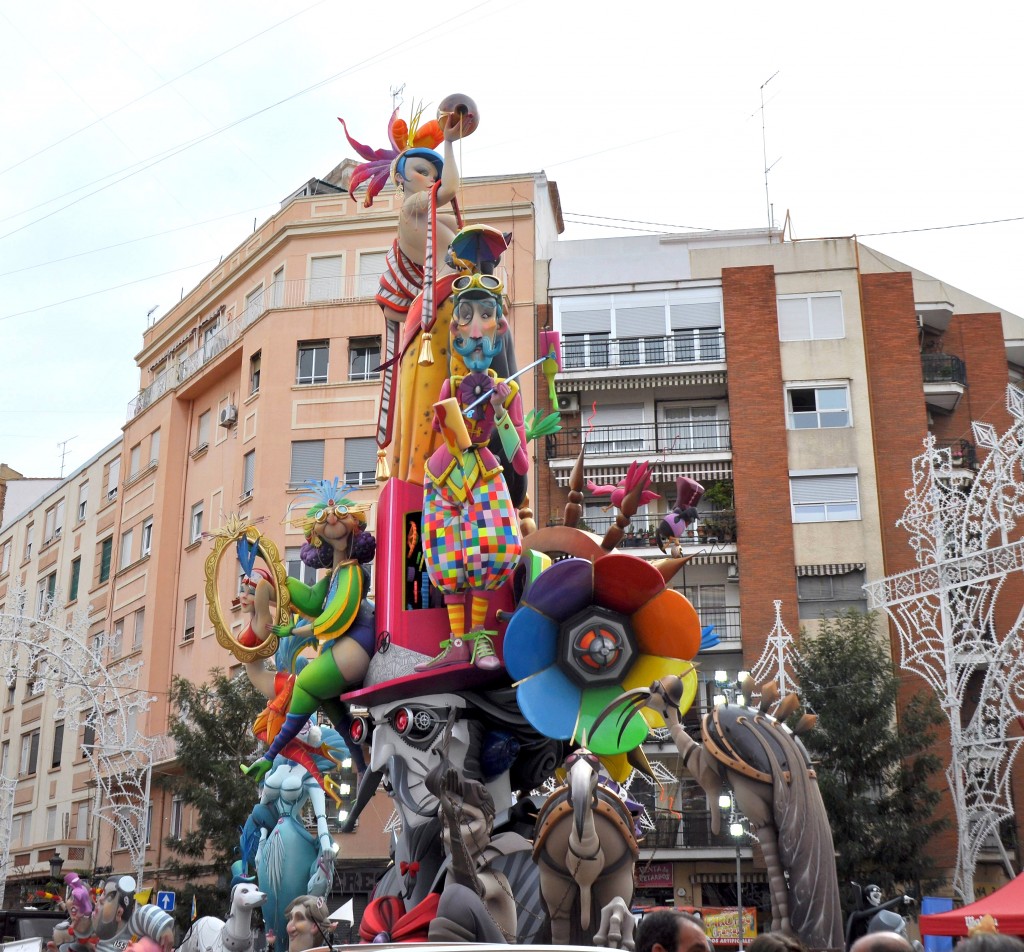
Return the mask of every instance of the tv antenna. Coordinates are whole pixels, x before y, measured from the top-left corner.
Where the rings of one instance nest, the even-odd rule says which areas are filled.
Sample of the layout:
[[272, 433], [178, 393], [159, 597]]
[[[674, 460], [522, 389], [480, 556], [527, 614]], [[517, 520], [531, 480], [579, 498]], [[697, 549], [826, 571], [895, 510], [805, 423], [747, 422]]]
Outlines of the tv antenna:
[[399, 86], [391, 86], [390, 92], [393, 102], [393, 111], [398, 108], [400, 98], [407, 84], [404, 83]]
[[57, 444], [61, 451], [60, 478], [63, 478], [65, 462], [67, 454], [67, 445], [69, 442], [78, 437], [74, 436]]
[[769, 237], [771, 241], [771, 231], [773, 224], [772, 208], [769, 195], [768, 172], [780, 161], [781, 155], [769, 166], [767, 162], [765, 125], [765, 109], [764, 90], [768, 83], [778, 75], [780, 71], [777, 71], [760, 85], [760, 103], [763, 156], [767, 220]]
[[148, 310], [146, 316], [147, 323], [147, 327], [152, 325], [150, 320], [151, 316], [159, 309], [160, 305], [155, 305]]

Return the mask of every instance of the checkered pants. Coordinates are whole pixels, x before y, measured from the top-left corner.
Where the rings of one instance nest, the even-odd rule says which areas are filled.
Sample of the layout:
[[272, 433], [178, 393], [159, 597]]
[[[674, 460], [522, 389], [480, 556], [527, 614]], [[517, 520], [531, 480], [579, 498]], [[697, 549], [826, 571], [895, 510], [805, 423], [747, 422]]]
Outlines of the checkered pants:
[[521, 556], [522, 546], [517, 517], [502, 474], [498, 473], [492, 477], [478, 481], [470, 490], [465, 503], [451, 496], [444, 485], [435, 485], [428, 480], [425, 491], [423, 521], [423, 536], [428, 574], [432, 583], [444, 594], [455, 594], [471, 590], [492, 590], [498, 588], [513, 572]]

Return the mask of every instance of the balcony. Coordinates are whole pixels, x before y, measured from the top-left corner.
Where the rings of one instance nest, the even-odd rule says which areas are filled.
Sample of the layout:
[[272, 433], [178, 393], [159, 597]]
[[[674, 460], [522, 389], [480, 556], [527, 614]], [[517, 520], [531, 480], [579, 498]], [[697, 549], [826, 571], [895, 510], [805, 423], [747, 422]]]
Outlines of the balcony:
[[711, 815], [709, 811], [684, 812], [676, 814], [659, 811], [656, 815], [655, 823], [656, 829], [646, 833], [639, 845], [643, 850], [687, 850], [717, 848], [725, 848], [735, 851], [736, 841], [728, 831], [724, 822], [721, 832], [716, 835], [711, 830]]
[[716, 330], [678, 332], [670, 336], [611, 338], [606, 335], [566, 335], [562, 343], [563, 370], [567, 372], [598, 369], [663, 367], [673, 365], [721, 363], [725, 360], [724, 332]]
[[951, 413], [955, 410], [967, 387], [966, 368], [964, 361], [956, 355], [948, 354], [921, 354], [925, 398], [928, 406], [943, 413]]
[[936, 440], [936, 447], [940, 449], [949, 449], [953, 467], [977, 472], [978, 468], [977, 447], [967, 439], [956, 439], [954, 440]]
[[545, 438], [546, 459], [575, 459], [585, 441], [588, 458], [603, 456], [622, 456], [636, 458], [644, 458], [656, 455], [664, 457], [691, 455], [726, 454], [731, 452], [731, 429], [728, 419], [710, 423], [691, 424], [669, 423], [584, 427], [567, 427]]
[[349, 276], [282, 281], [272, 284], [270, 288], [249, 298], [241, 315], [231, 320], [215, 334], [204, 340], [196, 350], [166, 368], [129, 403], [127, 416], [130, 421], [167, 392], [176, 388], [238, 340], [244, 330], [269, 310], [324, 306], [370, 299], [375, 295], [379, 282], [377, 276]]

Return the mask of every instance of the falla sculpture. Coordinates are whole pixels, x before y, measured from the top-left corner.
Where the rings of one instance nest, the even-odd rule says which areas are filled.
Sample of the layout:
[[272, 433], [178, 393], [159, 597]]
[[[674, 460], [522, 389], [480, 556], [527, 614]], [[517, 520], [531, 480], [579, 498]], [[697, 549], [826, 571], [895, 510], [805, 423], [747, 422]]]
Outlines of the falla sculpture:
[[[640, 829], [620, 786], [633, 770], [650, 771], [641, 747], [651, 727], [667, 727], [691, 763], [704, 763], [677, 735], [681, 717], [696, 697], [702, 630], [696, 610], [670, 582], [686, 559], [669, 557], [654, 563], [617, 551], [638, 509], [654, 500], [651, 463], [636, 460], [607, 491], [616, 518], [602, 538], [581, 529], [585, 445], [571, 474], [563, 525], [537, 529], [527, 493], [531, 441], [558, 429], [558, 413], [527, 409], [542, 374], [551, 407], [562, 353], [557, 332], [546, 327], [521, 365], [513, 345], [510, 261], [518, 236], [463, 219], [453, 144], [481, 128], [481, 112], [468, 96], [446, 96], [432, 119], [420, 104], [406, 117], [392, 113], [383, 149], [362, 144], [342, 121], [348, 142], [363, 161], [349, 182], [352, 199], [370, 205], [390, 183], [397, 191], [397, 229], [376, 299], [384, 324], [377, 462], [378, 500], [370, 505], [336, 479], [313, 482], [301, 507], [285, 516], [305, 534], [304, 561], [323, 573], [313, 586], [288, 577], [270, 531], [232, 516], [215, 536], [206, 567], [210, 616], [220, 643], [240, 660], [269, 701], [259, 729], [268, 749], [254, 764], [243, 765], [258, 800], [278, 758], [317, 761], [302, 733], [316, 716], [343, 736], [361, 778], [347, 827], [384, 782], [401, 822], [392, 858], [356, 928], [364, 942], [441, 940], [574, 943], [633, 948], [632, 883]], [[219, 597], [228, 573], [244, 577], [241, 598], [249, 619], [235, 636]], [[663, 541], [671, 544], [691, 517], [701, 487], [687, 483], [677, 519], [666, 524]], [[302, 780], [331, 794], [330, 761]], [[799, 898], [789, 898], [789, 923], [800, 923]], [[365, 566], [376, 560], [372, 594]], [[365, 531], [375, 504], [375, 533]]]

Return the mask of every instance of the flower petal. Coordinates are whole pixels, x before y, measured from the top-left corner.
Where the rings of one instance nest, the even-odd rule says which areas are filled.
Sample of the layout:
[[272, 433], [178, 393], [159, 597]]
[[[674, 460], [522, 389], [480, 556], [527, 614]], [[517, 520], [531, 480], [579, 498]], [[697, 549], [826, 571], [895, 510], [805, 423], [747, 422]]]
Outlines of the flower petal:
[[557, 562], [540, 574], [533, 582], [523, 602], [559, 622], [564, 621], [591, 603], [594, 589], [594, 565], [588, 559], [570, 558]]
[[507, 627], [503, 643], [503, 657], [505, 666], [513, 680], [523, 679], [553, 664], [556, 660], [557, 642], [559, 627], [557, 622], [529, 605], [522, 604], [515, 612]]
[[[596, 734], [591, 735], [591, 727], [598, 716], [623, 693], [619, 686], [584, 689], [581, 701], [579, 723], [575, 736], [576, 743], [585, 743], [589, 750], [600, 756], [610, 755], [628, 752], [643, 743], [648, 733], [648, 726], [642, 717], [634, 717], [629, 720], [624, 730], [620, 730], [620, 721], [616, 715], [610, 715], [600, 725]], [[624, 709], [629, 702], [623, 702]]]
[[673, 589], [664, 589], [634, 613], [631, 620], [638, 646], [643, 653], [686, 659], [692, 659], [699, 651], [701, 639], [701, 626], [696, 610], [685, 596]]
[[594, 588], [595, 602], [604, 607], [630, 615], [665, 588], [664, 578], [654, 566], [642, 559], [629, 555], [614, 553], [597, 560], [594, 566]]
[[567, 740], [571, 737], [576, 723], [581, 701], [581, 690], [556, 667], [549, 667], [519, 684], [517, 688], [517, 698], [521, 712], [538, 732], [550, 738]]
[[[622, 686], [624, 691], [650, 687], [652, 683], [670, 675], [678, 675], [683, 683], [683, 690], [680, 706], [681, 713], [688, 711], [695, 699], [698, 687], [697, 671], [691, 663], [675, 658], [652, 655], [642, 655], [633, 665]], [[652, 727], [665, 727], [665, 722], [661, 716], [646, 706], [642, 711], [643, 719]]]

